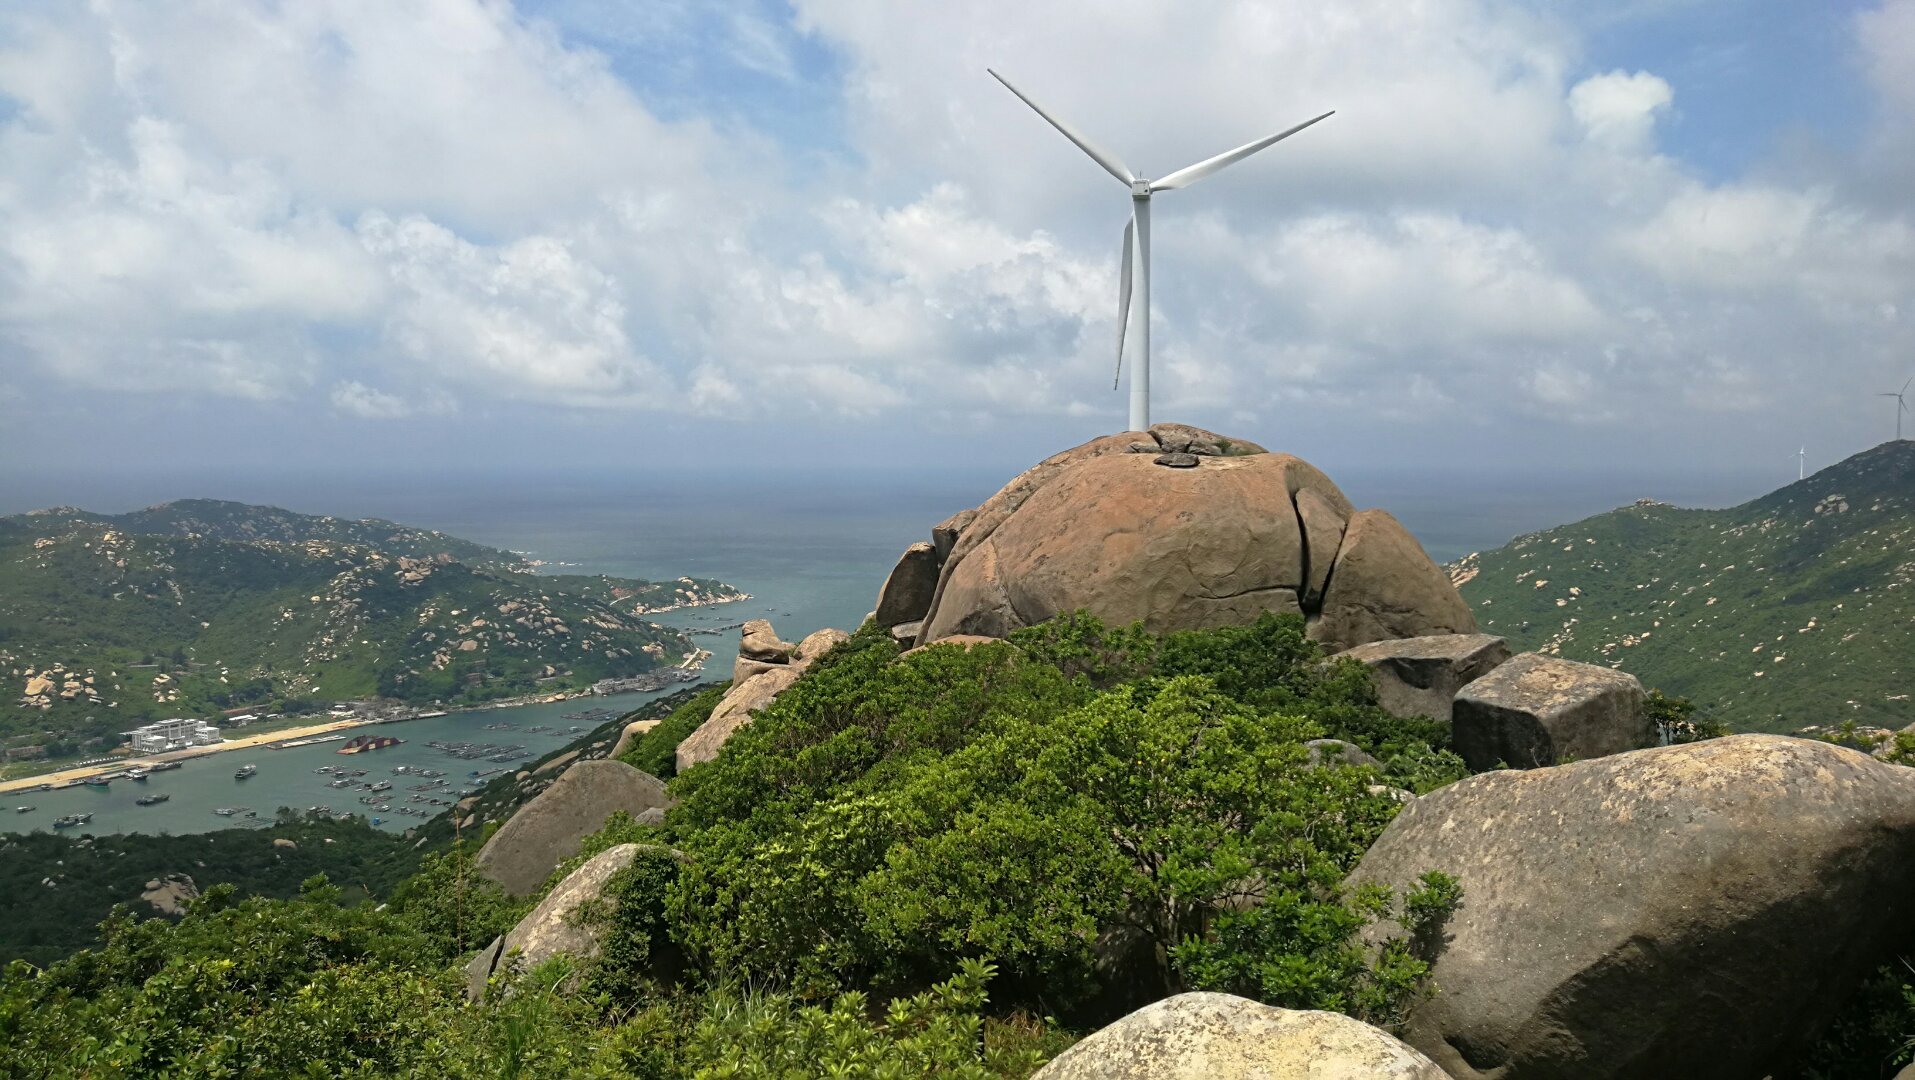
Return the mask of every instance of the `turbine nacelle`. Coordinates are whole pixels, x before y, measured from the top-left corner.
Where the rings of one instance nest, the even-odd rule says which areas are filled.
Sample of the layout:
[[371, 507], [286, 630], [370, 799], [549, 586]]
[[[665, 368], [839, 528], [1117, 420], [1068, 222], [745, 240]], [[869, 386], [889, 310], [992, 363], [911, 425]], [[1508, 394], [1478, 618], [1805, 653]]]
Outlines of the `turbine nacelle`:
[[1151, 181], [1140, 178], [1130, 181], [1131, 194], [1134, 200], [1141, 201], [1149, 199], [1152, 193]]

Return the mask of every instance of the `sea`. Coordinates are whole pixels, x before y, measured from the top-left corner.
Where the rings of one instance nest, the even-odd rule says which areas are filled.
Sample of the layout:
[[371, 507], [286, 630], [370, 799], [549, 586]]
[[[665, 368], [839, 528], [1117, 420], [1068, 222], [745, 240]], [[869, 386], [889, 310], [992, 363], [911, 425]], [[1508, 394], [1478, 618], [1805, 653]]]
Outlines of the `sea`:
[[[861, 477], [754, 483], [736, 478], [621, 477], [608, 474], [558, 477], [446, 477], [367, 480], [206, 477], [164, 491], [64, 490], [63, 501], [101, 512], [123, 511], [174, 497], [218, 497], [352, 517], [381, 517], [520, 552], [544, 562], [547, 572], [598, 573], [654, 579], [713, 577], [747, 590], [750, 600], [652, 615], [669, 626], [710, 631], [693, 639], [714, 654], [702, 678], [728, 679], [741, 621], [767, 617], [781, 637], [794, 641], [824, 626], [853, 630], [873, 607], [879, 588], [901, 551], [950, 514], [988, 498], [1005, 477], [946, 472], [914, 481]], [[374, 811], [318, 769], [343, 764], [392, 783], [391, 804], [436, 813], [440, 804], [406, 801], [414, 793], [448, 801], [496, 762], [459, 760], [427, 745], [436, 741], [521, 745], [528, 761], [557, 748], [595, 724], [561, 717], [590, 708], [629, 710], [668, 691], [459, 712], [371, 729], [406, 741], [390, 750], [337, 756], [338, 743], [214, 754], [141, 782], [10, 796], [14, 804], [34, 806], [28, 814], [0, 804], [0, 831], [48, 830], [59, 815], [90, 811], [93, 819], [70, 833], [191, 833], [269, 823], [280, 806], [362, 814], [386, 829], [403, 832], [427, 817]], [[1539, 478], [1534, 480], [1345, 473], [1337, 481], [1356, 504], [1392, 510], [1439, 563], [1501, 544], [1523, 533], [1580, 519], [1646, 496], [1687, 506], [1726, 506], [1758, 496], [1780, 484], [1748, 476]], [[447, 793], [410, 790], [424, 781], [394, 768], [444, 771]], [[18, 490], [0, 504], [2, 514], [42, 504], [4, 505], [23, 497]], [[169, 801], [141, 808], [135, 798], [165, 792]], [[246, 763], [258, 766], [255, 776], [237, 781], [233, 772]], [[216, 815], [221, 807], [244, 808], [234, 816]]]

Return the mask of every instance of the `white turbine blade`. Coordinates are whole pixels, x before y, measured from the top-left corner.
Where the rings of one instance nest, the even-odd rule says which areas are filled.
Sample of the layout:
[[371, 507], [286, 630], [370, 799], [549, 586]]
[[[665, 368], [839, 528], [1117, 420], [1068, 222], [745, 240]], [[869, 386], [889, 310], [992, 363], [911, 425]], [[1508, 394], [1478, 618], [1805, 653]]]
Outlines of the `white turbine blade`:
[[1120, 382], [1124, 348], [1132, 293], [1133, 255], [1133, 245], [1135, 222], [1134, 216], [1125, 226], [1122, 248], [1122, 262], [1120, 271], [1119, 330], [1117, 345], [1116, 370], [1113, 381], [1113, 390], [1117, 389]]
[[1307, 128], [1334, 114], [1333, 110], [1291, 128], [1181, 169], [1151, 183], [1151, 192], [1185, 187], [1267, 147]]
[[1122, 182], [1128, 185], [1136, 178], [1133, 173], [1114, 155], [1100, 147], [1060, 119], [1047, 111], [1005, 78], [993, 70], [987, 69], [989, 73], [1101, 166]]
[[1911, 385], [1915, 385], [1915, 376], [1913, 376], [1907, 381], [1906, 381], [1901, 393], [1906, 393]]

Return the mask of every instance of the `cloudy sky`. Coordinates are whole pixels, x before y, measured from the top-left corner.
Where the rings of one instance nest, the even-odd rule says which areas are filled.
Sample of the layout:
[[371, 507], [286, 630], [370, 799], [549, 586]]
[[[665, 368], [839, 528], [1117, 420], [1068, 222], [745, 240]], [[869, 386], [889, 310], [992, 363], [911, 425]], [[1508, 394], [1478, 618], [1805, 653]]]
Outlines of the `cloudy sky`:
[[1125, 396], [1111, 390], [1124, 190], [985, 74], [993, 66], [1151, 176], [1334, 108], [1332, 119], [1210, 180], [1155, 200], [1154, 411], [1348, 468], [1723, 469], [1771, 462], [1791, 479], [1798, 444], [1822, 465], [1892, 434], [1891, 391], [1915, 371], [1915, 0], [1515, 0], [1100, 0], [1096, 3], [695, 0], [212, 0], [165, 3], [9, 0], [0, 16], [0, 476], [218, 467], [771, 468], [853, 461], [902, 471], [967, 459], [1008, 466], [1124, 423]]

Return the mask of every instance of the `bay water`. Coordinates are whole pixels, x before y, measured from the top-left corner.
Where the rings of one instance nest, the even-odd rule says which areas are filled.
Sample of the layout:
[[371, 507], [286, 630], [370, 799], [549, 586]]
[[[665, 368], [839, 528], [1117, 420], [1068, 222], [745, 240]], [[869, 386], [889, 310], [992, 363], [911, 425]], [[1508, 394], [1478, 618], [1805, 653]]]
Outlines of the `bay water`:
[[[874, 605], [878, 589], [903, 548], [928, 537], [931, 525], [988, 497], [1004, 477], [940, 473], [914, 484], [850, 480], [831, 483], [752, 484], [598, 477], [385, 484], [359, 478], [349, 487], [319, 482], [278, 490], [209, 481], [161, 497], [210, 495], [280, 505], [303, 512], [385, 518], [528, 554], [547, 563], [545, 571], [667, 579], [683, 576], [720, 579], [752, 593], [751, 600], [650, 615], [663, 624], [700, 632], [692, 640], [714, 654], [701, 679], [728, 679], [741, 621], [768, 617], [781, 637], [794, 641], [819, 628], [854, 629]], [[397, 765], [445, 771], [454, 790], [496, 763], [459, 761], [425, 745], [432, 741], [523, 743], [532, 760], [577, 737], [563, 714], [601, 707], [629, 710], [676, 687], [659, 692], [470, 711], [365, 730], [407, 740], [391, 750], [340, 757], [337, 742], [285, 750], [236, 751], [203, 757], [140, 784], [119, 780], [106, 791], [88, 788], [14, 795], [0, 810], [0, 831], [47, 829], [58, 815], [91, 811], [93, 821], [71, 832], [193, 833], [270, 820], [276, 808], [329, 805], [336, 811], [372, 814], [355, 791], [331, 788], [321, 765], [343, 765], [393, 783], [394, 806], [442, 807], [404, 801], [416, 779], [390, 772]], [[1763, 493], [1764, 484], [1744, 478], [1698, 478], [1672, 491], [1667, 477], [1652, 486], [1622, 478], [1475, 485], [1399, 474], [1338, 477], [1358, 506], [1382, 506], [1397, 514], [1439, 562], [1504, 543], [1516, 534], [1586, 517], [1647, 494], [1686, 505], [1725, 505]], [[379, 827], [401, 831], [426, 819], [387, 813]], [[215, 816], [221, 806], [250, 806], [257, 818]], [[165, 792], [168, 802], [139, 808], [135, 797]], [[255, 777], [237, 782], [232, 773], [244, 763], [259, 766]], [[14, 814], [14, 805], [35, 805], [31, 814]]]

